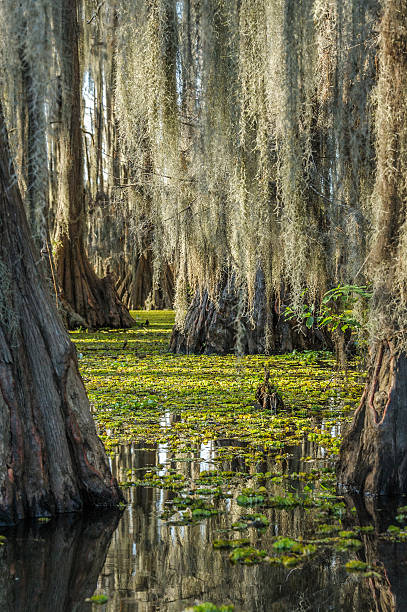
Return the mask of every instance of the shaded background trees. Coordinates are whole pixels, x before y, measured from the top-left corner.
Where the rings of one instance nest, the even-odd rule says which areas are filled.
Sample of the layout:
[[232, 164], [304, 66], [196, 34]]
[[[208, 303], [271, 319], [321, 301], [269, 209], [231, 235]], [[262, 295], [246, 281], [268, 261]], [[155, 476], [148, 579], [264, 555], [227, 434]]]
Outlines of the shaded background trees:
[[[328, 288], [339, 283], [373, 284], [373, 297], [369, 315], [369, 342], [376, 365], [366, 399], [380, 448], [391, 446], [391, 466], [404, 461], [404, 439], [381, 438], [386, 418], [391, 419], [393, 402], [402, 405], [405, 363], [405, 240], [405, 120], [404, 71], [405, 0], [212, 0], [131, 0], [100, 2], [89, 0], [67, 4], [43, 0], [35, 5], [3, 0], [5, 28], [2, 40], [4, 108], [19, 180], [35, 239], [44, 254], [58, 300], [67, 301], [77, 324], [123, 326], [132, 324], [113, 287], [128, 306], [167, 306], [174, 300], [176, 315], [173, 350], [269, 351], [325, 346], [315, 330], [294, 329], [282, 319], [287, 306], [299, 314], [304, 300], [316, 305]], [[372, 451], [366, 450], [368, 467], [358, 488], [381, 487], [371, 469]], [[394, 487], [404, 490], [407, 482], [393, 474]], [[98, 279], [89, 263], [112, 278]], [[357, 434], [354, 450], [358, 455], [361, 443]]]
[[[371, 201], [375, 175], [374, 106], [377, 78], [377, 25], [381, 6], [379, 0], [338, 2], [329, 0], [231, 2], [190, 0], [159, 0], [128, 2], [84, 0], [72, 7], [73, 26], [69, 35], [61, 6], [43, 1], [34, 16], [10, 5], [7, 29], [12, 45], [3, 48], [5, 107], [20, 183], [40, 246], [48, 227], [52, 242], [44, 242], [56, 258], [59, 284], [72, 308], [89, 326], [130, 324], [114, 297], [104, 313], [100, 295], [112, 295], [112, 282], [99, 283], [89, 268], [87, 257], [99, 276], [111, 275], [119, 296], [128, 307], [169, 307], [174, 301], [177, 314], [176, 333], [192, 338], [188, 345], [199, 347], [196, 326], [184, 329], [189, 305], [205, 319], [204, 301], [206, 293], [216, 311], [226, 286], [237, 306], [236, 321], [231, 328], [225, 312], [217, 319], [219, 334], [244, 344], [238, 336], [257, 326], [254, 314], [255, 295], [262, 291], [267, 317], [250, 350], [280, 350], [305, 343], [292, 332], [281, 334], [281, 316], [287, 303], [299, 308], [305, 287], [315, 302], [332, 284], [370, 280], [366, 259], [373, 212]], [[77, 178], [68, 195], [64, 164], [70, 156]], [[76, 133], [74, 151], [66, 151], [66, 130]], [[73, 267], [69, 250], [79, 248]], [[30, 80], [33, 73], [40, 76], [34, 88]], [[27, 34], [27, 14], [34, 25]], [[75, 234], [75, 248], [65, 238]]]
[[[196, 347], [211, 344], [197, 321], [207, 319], [207, 293], [217, 316], [217, 335], [242, 346], [251, 326], [256, 328], [255, 295], [262, 291], [267, 317], [252, 350], [281, 350], [287, 346], [302, 346], [279, 333], [275, 315], [282, 317], [286, 304], [300, 308], [305, 288], [312, 303], [336, 282], [366, 282], [367, 237], [371, 223], [371, 199], [375, 171], [373, 97], [377, 78], [376, 53], [376, 28], [380, 2], [292, 1], [221, 2], [203, 3], [196, 1], [171, 2], [158, 0], [150, 3], [122, 3], [118, 31], [117, 112], [123, 152], [131, 159], [134, 179], [151, 198], [152, 207], [142, 212], [153, 221], [156, 261], [172, 260], [176, 279], [175, 305], [177, 317], [174, 345]], [[234, 320], [219, 309], [219, 298], [227, 288], [236, 304]], [[146, 146], [149, 166], [146, 173]], [[192, 300], [192, 311], [185, 317]]]
[[[104, 22], [93, 3], [50, 3], [45, 0], [35, 5], [28, 1], [17, 6], [4, 0], [1, 9], [7, 22], [1, 50], [3, 93], [6, 122], [11, 136], [11, 145], [19, 182], [34, 237], [65, 322], [70, 327], [80, 325], [121, 327], [131, 325], [132, 321], [117, 295], [114, 285], [119, 278], [118, 261], [123, 262], [124, 251], [129, 261], [136, 252], [128, 241], [125, 251], [120, 229], [129, 227], [128, 214], [121, 206], [119, 216], [115, 204], [104, 217], [103, 224], [111, 228], [103, 233], [104, 245], [99, 246], [101, 252], [108, 253], [101, 266], [101, 257], [89, 261], [86, 245], [95, 233], [95, 224], [88, 221], [96, 203], [103, 202], [105, 208], [106, 196], [113, 182], [105, 176], [108, 158], [114, 159], [114, 171], [120, 175], [119, 156], [108, 152], [117, 150], [116, 129], [112, 128], [114, 122], [112, 93], [113, 78], [114, 6], [110, 6], [106, 12], [108, 20], [103, 41], [97, 34]], [[128, 302], [129, 306], [142, 306], [152, 290], [141, 290], [138, 304]], [[89, 109], [92, 101], [97, 112], [95, 120]], [[103, 279], [98, 279], [91, 264], [96, 265]], [[91, 90], [84, 83], [96, 83], [98, 87]], [[90, 135], [92, 140], [91, 151], [85, 138]], [[148, 281], [145, 277], [141, 286], [148, 287]]]

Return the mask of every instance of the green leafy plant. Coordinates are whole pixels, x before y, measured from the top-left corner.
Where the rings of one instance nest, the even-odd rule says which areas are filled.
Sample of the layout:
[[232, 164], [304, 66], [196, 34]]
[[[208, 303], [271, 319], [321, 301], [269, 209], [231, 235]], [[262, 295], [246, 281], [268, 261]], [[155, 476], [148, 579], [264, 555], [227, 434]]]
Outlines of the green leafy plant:
[[[296, 319], [310, 329], [314, 326], [321, 328], [327, 328], [330, 332], [338, 330], [344, 332], [348, 330], [353, 333], [364, 325], [364, 316], [359, 317], [355, 314], [354, 307], [357, 302], [362, 299], [367, 300], [371, 298], [372, 293], [367, 286], [351, 285], [343, 285], [339, 284], [334, 288], [329, 290], [323, 296], [319, 308], [314, 304], [310, 305], [304, 302], [299, 311], [288, 306], [286, 307], [284, 315], [286, 320], [291, 320]], [[301, 296], [306, 297], [307, 290]]]

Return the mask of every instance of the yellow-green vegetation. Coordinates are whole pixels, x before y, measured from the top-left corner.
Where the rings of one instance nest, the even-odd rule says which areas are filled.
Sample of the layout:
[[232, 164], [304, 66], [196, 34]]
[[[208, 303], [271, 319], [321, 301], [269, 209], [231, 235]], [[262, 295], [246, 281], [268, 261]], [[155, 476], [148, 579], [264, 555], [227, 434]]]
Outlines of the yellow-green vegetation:
[[91, 603], [100, 605], [104, 605], [108, 601], [108, 597], [107, 596], [103, 594], [98, 594], [100, 595], [94, 595], [91, 597], [86, 599], [85, 601]]
[[209, 602], [204, 603], [200, 604], [187, 609], [183, 612], [233, 612], [235, 606], [231, 605], [223, 605], [219, 607]]
[[[205, 441], [225, 438], [248, 444], [244, 454], [254, 461], [263, 450], [283, 453], [286, 446], [300, 444], [305, 436], [323, 446], [327, 454], [336, 453], [339, 445], [338, 426], [347, 419], [361, 393], [362, 381], [361, 373], [351, 369], [345, 375], [336, 373], [334, 361], [330, 353], [310, 352], [273, 356], [252, 355], [237, 359], [234, 355], [222, 356], [208, 355], [175, 355], [168, 352], [168, 343], [174, 319], [172, 311], [138, 311], [133, 313], [137, 326], [130, 330], [116, 331], [104, 330], [94, 333], [83, 331], [72, 332], [71, 336], [77, 346], [82, 373], [102, 439], [108, 449], [120, 442], [143, 441], [147, 444], [166, 443], [173, 449], [188, 450]], [[272, 380], [282, 394], [287, 410], [276, 417], [254, 406], [255, 389], [264, 377], [264, 363], [269, 364]], [[234, 446], [227, 446], [228, 454]]]
[[355, 573], [362, 577], [369, 578], [375, 577], [376, 578], [380, 578], [380, 574], [378, 572], [373, 570], [371, 566], [364, 562], [359, 560], [352, 560], [347, 562], [345, 566], [347, 571], [351, 573]]
[[[372, 527], [347, 529], [343, 522], [346, 512], [345, 502], [335, 492], [334, 461], [339, 447], [341, 427], [350, 417], [362, 390], [363, 376], [354, 363], [345, 374], [338, 372], [332, 354], [312, 351], [272, 356], [254, 356], [176, 355], [169, 353], [168, 348], [174, 317], [171, 311], [134, 312], [135, 326], [132, 330], [102, 330], [96, 333], [77, 331], [70, 334], [77, 346], [80, 366], [101, 437], [110, 453], [121, 443], [136, 442], [139, 449], [156, 449], [163, 444], [172, 459], [163, 464], [145, 466], [128, 472], [124, 487], [140, 486], [166, 489], [171, 494], [159, 519], [173, 526], [190, 525], [225, 515], [229, 503], [238, 510], [236, 518], [223, 531], [227, 534], [213, 540], [213, 547], [229, 557], [230, 563], [250, 565], [264, 563], [290, 568], [304, 563], [326, 547], [337, 550], [346, 560], [362, 546], [361, 540]], [[272, 512], [296, 512], [312, 514], [312, 530], [300, 537], [276, 536], [267, 552], [259, 547], [261, 535], [270, 527]], [[264, 364], [270, 369], [272, 380], [284, 399], [285, 409], [276, 415], [254, 405], [255, 389], [264, 378]], [[208, 466], [182, 473], [174, 468], [174, 462], [197, 462], [199, 449], [210, 443], [217, 445]], [[390, 537], [400, 537], [401, 528], [396, 527]], [[404, 522], [404, 508], [400, 508], [399, 521]], [[301, 460], [291, 465], [290, 460], [295, 455]], [[224, 468], [236, 461], [239, 468]]]

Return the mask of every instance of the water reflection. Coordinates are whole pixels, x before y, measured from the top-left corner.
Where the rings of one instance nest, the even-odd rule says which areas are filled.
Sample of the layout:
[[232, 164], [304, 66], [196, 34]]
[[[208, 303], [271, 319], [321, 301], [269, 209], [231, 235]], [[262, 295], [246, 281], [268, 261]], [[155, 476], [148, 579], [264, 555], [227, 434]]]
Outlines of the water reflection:
[[103, 567], [112, 535], [118, 524], [121, 512], [105, 513], [85, 517], [66, 515], [45, 524], [40, 522], [19, 524], [17, 528], [4, 531], [8, 543], [0, 549], [0, 612], [78, 612], [92, 609], [91, 605], [84, 602], [85, 599], [93, 594], [100, 573]]
[[406, 499], [394, 499], [378, 502], [368, 498], [364, 499], [359, 497], [348, 497], [346, 500], [348, 508], [355, 507], [357, 520], [359, 526], [374, 525], [375, 533], [363, 535], [363, 548], [359, 556], [360, 560], [379, 567], [384, 579], [372, 578], [368, 582], [374, 604], [371, 610], [382, 611], [407, 611], [407, 543], [392, 541], [383, 538], [379, 535], [385, 533], [390, 525], [397, 525], [396, 515], [398, 506], [406, 504]]
[[[312, 560], [307, 566], [289, 571], [283, 568], [264, 565], [249, 567], [231, 565], [227, 557], [212, 548], [213, 539], [222, 537], [222, 531], [240, 518], [242, 509], [226, 501], [228, 512], [195, 525], [174, 526], [161, 520], [160, 516], [173, 494], [155, 489], [129, 488], [128, 494], [131, 505], [127, 509], [113, 537], [104, 570], [98, 582], [98, 590], [109, 594], [108, 611], [122, 610], [126, 612], [152, 612], [158, 610], [180, 612], [197, 601], [211, 601], [218, 604], [233, 603], [237, 612], [344, 610], [371, 610], [372, 598], [371, 593], [360, 580], [346, 573], [341, 556], [333, 552], [323, 559]], [[313, 530], [313, 516], [302, 508], [292, 511], [269, 510], [270, 528], [261, 538], [255, 533], [251, 534], [252, 543], [270, 550], [274, 536], [278, 534], [303, 535]], [[213, 467], [218, 448], [236, 441], [225, 441], [220, 444], [209, 443], [200, 447], [193, 454], [194, 462], [180, 461], [169, 453], [165, 455], [166, 465], [160, 471], [171, 468], [188, 477]], [[120, 461], [116, 462], [118, 480], [123, 480], [129, 469], [163, 464], [162, 448], [145, 450], [131, 445], [120, 450]], [[310, 464], [303, 464], [300, 459], [303, 455], [321, 458], [317, 446], [305, 441], [302, 449], [292, 449], [292, 456], [286, 463], [285, 468], [290, 471], [310, 470]], [[276, 469], [269, 457], [257, 466], [249, 468], [242, 459], [235, 458], [218, 465], [219, 469], [258, 470], [266, 471]]]
[[[160, 489], [130, 487], [126, 492], [129, 502], [120, 520], [117, 514], [97, 515], [86, 519], [67, 517], [45, 524], [20, 525], [17, 529], [7, 532], [8, 544], [0, 549], [0, 612], [75, 612], [103, 610], [107, 612], [180, 612], [197, 601], [211, 601], [217, 604], [234, 603], [236, 612], [376, 611], [385, 612], [407, 610], [407, 574], [404, 570], [407, 559], [407, 545], [378, 538], [393, 521], [396, 507], [400, 502], [385, 506], [352, 498], [346, 499], [348, 510], [344, 523], [345, 528], [374, 524], [375, 532], [362, 535], [363, 548], [358, 551], [359, 558], [382, 568], [384, 578], [362, 579], [345, 571], [344, 564], [348, 557], [329, 549], [303, 566], [292, 569], [264, 564], [256, 566], [233, 566], [226, 555], [212, 548], [212, 543], [215, 538], [230, 537], [221, 531], [240, 518], [244, 510], [228, 499], [220, 504], [223, 513], [194, 525], [176, 526], [160, 518], [174, 494]], [[216, 467], [225, 470], [236, 469], [248, 473], [256, 470], [273, 471], [277, 466], [271, 457], [266, 457], [256, 466], [246, 465], [244, 458], [225, 459], [216, 464], [218, 451], [233, 441], [225, 441], [221, 444], [208, 443], [200, 446], [188, 456], [177, 457], [161, 444], [156, 448], [135, 444], [121, 447], [111, 463], [118, 480], [127, 480], [129, 471], [140, 474], [155, 465], [160, 473], [173, 469], [187, 477], [197, 477], [201, 471]], [[253, 545], [270, 551], [275, 535], [307, 536], [313, 532], [315, 523], [313, 511], [298, 508], [288, 511], [271, 509], [266, 511], [271, 526], [262, 534], [251, 528], [248, 535]], [[316, 463], [301, 461], [304, 456], [321, 461], [320, 449], [311, 442], [305, 442], [301, 448], [293, 448], [290, 457], [277, 469], [291, 472], [309, 471]], [[109, 602], [103, 608], [83, 602], [94, 591], [108, 595]]]
[[[232, 566], [226, 556], [212, 549], [212, 540], [219, 536], [219, 530], [238, 517], [234, 511], [228, 518], [222, 517], [193, 526], [183, 527], [173, 527], [163, 524], [151, 510], [151, 492], [140, 490], [133, 500], [138, 504], [125, 514], [115, 535], [107, 557], [104, 572], [98, 583], [100, 591], [109, 593], [111, 598], [107, 607], [110, 612], [115, 610], [149, 612], [157, 610], [180, 611], [197, 600], [218, 603], [234, 603], [237, 611], [344, 610], [370, 610], [371, 597], [368, 591], [344, 571], [340, 558], [333, 554], [327, 559], [311, 562], [308, 566], [290, 571], [265, 565], [250, 567]], [[261, 546], [271, 547], [271, 537], [278, 533], [300, 534], [309, 519], [303, 512], [272, 512], [272, 526], [268, 537], [262, 538]]]

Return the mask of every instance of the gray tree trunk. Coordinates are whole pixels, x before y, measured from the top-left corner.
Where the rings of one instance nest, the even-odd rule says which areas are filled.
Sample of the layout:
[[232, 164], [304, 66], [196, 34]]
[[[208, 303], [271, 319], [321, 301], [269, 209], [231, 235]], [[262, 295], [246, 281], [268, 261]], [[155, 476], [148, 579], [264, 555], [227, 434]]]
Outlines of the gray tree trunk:
[[[63, 31], [63, 53], [60, 104], [60, 126], [57, 132], [59, 156], [58, 165], [59, 176], [58, 199], [55, 239], [57, 245], [55, 258], [58, 278], [63, 297], [69, 305], [69, 309], [78, 314], [88, 327], [95, 328], [107, 326], [117, 328], [130, 327], [133, 322], [128, 310], [120, 301], [115, 291], [113, 278], [107, 277], [99, 279], [90, 264], [84, 245], [85, 223], [85, 211], [83, 169], [83, 155], [81, 123], [81, 84], [79, 60], [77, 10], [77, 0], [73, 0], [64, 4], [62, 31]], [[74, 326], [78, 318], [68, 316], [66, 320]]]

